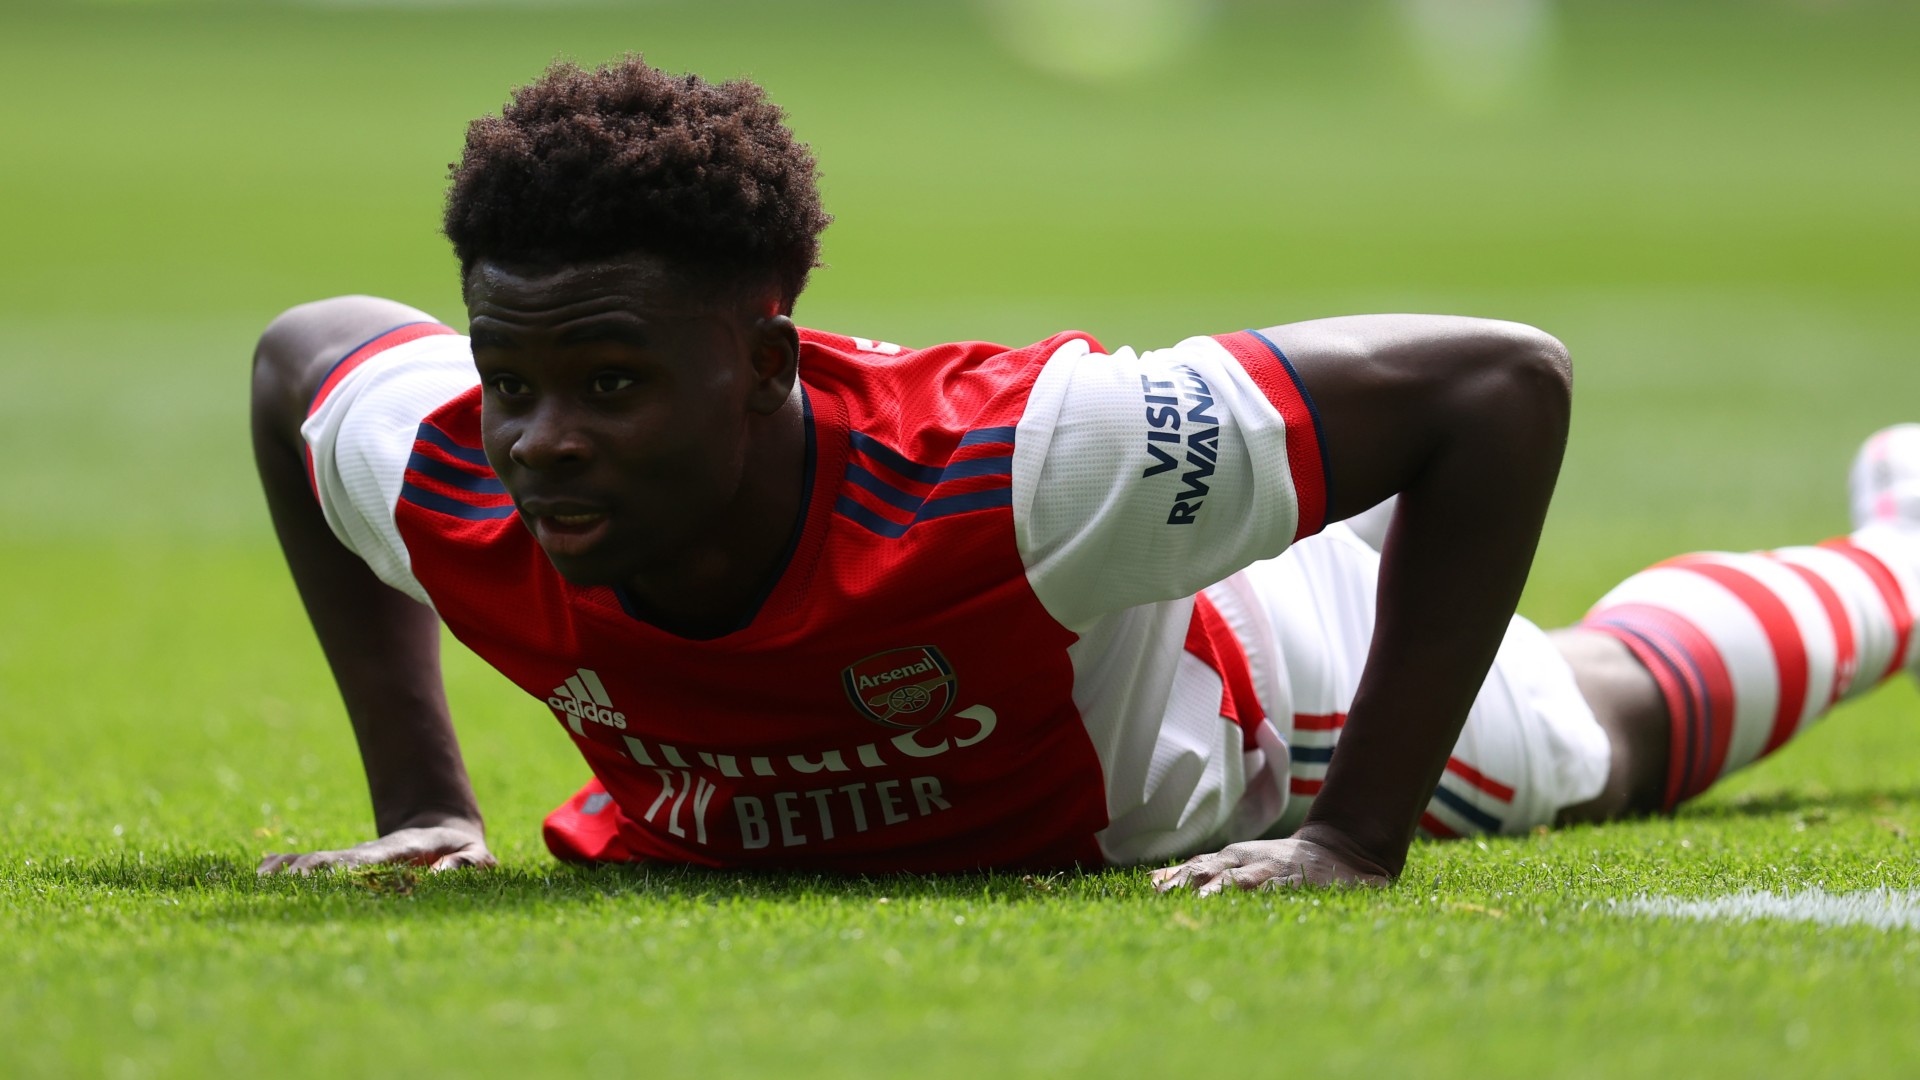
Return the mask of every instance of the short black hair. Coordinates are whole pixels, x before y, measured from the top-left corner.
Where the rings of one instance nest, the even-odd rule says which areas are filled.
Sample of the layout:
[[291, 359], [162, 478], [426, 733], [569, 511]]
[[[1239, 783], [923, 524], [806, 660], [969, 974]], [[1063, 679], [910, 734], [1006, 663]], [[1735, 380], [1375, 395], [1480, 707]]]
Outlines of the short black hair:
[[465, 275], [480, 258], [520, 265], [553, 266], [636, 253], [650, 253], [737, 287], [779, 289], [781, 310], [788, 313], [819, 258], [819, 235], [832, 220], [820, 203], [812, 154], [787, 128], [782, 112], [756, 83], [741, 79], [712, 85], [694, 74], [669, 75], [634, 54], [589, 71], [561, 61], [515, 93], [500, 115], [483, 117], [470, 123], [461, 160], [452, 164], [443, 226]]

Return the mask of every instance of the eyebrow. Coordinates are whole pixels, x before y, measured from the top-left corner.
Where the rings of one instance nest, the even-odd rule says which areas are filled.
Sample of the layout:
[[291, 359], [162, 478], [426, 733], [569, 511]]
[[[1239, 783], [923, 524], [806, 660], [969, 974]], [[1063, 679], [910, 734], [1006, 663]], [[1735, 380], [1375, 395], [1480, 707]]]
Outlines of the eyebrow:
[[477, 326], [470, 327], [469, 336], [471, 348], [506, 348], [511, 346], [512, 340], [510, 336], [499, 331]]

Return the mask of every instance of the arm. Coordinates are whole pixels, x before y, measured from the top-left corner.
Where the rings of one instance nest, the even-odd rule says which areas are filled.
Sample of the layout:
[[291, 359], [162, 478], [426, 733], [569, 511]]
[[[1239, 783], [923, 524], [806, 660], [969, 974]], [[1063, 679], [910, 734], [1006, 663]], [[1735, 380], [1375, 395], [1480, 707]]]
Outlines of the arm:
[[1243, 843], [1154, 874], [1156, 886], [1215, 892], [1229, 884], [1252, 889], [1263, 884], [1386, 883], [1402, 869], [1421, 809], [1430, 797], [1517, 606], [1560, 466], [1570, 415], [1570, 368], [1563, 346], [1544, 332], [1512, 323], [1449, 317], [1393, 315], [1327, 319], [1264, 331], [1289, 357], [1318, 409], [1330, 486], [1329, 521], [1352, 516], [1394, 494], [1400, 496], [1381, 563], [1375, 627], [1370, 652], [1323, 788], [1302, 828], [1289, 840]]
[[384, 584], [333, 535], [308, 484], [300, 429], [308, 404], [333, 363], [359, 343], [397, 324], [429, 317], [395, 302], [363, 297], [344, 297], [295, 308], [276, 319], [262, 336], [253, 361], [252, 432], [257, 467], [280, 544], [341, 693], [358, 742], [371, 793], [379, 839], [344, 850], [268, 855], [259, 866], [262, 874], [384, 862], [431, 864], [434, 869], [495, 864], [485, 845], [483, 823], [464, 768], [440, 681], [438, 620], [432, 611]]

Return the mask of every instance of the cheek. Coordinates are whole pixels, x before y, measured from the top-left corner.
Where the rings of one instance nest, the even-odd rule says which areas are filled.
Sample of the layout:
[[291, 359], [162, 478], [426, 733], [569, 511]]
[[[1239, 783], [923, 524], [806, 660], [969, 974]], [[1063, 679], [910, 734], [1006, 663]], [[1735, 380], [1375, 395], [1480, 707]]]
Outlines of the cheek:
[[508, 454], [514, 440], [509, 426], [495, 413], [488, 409], [483, 400], [480, 423], [481, 446], [491, 467], [497, 476], [504, 476], [512, 464]]
[[622, 463], [621, 472], [674, 488], [676, 497], [706, 502], [730, 494], [744, 468], [746, 451], [742, 419], [719, 411], [662, 410], [635, 419], [625, 433], [605, 433]]
[[741, 488], [748, 456], [745, 425], [740, 414], [713, 412], [681, 431], [682, 438], [676, 450], [678, 481], [683, 485], [675, 494], [688, 505], [717, 508], [733, 501]]
[[697, 497], [719, 499], [731, 494], [744, 470], [747, 453], [744, 425], [738, 416], [728, 414], [712, 415], [690, 430], [682, 451], [684, 464], [689, 473], [698, 476], [704, 489]]
[[490, 422], [483, 416], [480, 433], [482, 449], [496, 474], [500, 474], [510, 465], [509, 452], [512, 445], [512, 435], [504, 424]]

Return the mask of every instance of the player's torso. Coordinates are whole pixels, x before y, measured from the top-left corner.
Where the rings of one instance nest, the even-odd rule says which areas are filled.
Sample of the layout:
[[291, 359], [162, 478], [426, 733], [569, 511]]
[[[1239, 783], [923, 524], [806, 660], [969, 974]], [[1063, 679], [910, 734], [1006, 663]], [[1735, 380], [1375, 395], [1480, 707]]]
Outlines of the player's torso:
[[[421, 485], [494, 516], [451, 514], [402, 499], [396, 515], [418, 579], [455, 635], [547, 707], [578, 745], [632, 827], [622, 837], [643, 857], [722, 865], [764, 864], [922, 870], [1100, 861], [1095, 835], [1108, 823], [1101, 765], [1073, 702], [1072, 635], [1049, 617], [1030, 589], [1016, 544], [1010, 498], [1012, 450], [1025, 378], [1017, 353], [984, 371], [949, 362], [893, 365], [886, 346], [809, 333], [802, 363], [809, 417], [811, 497], [788, 564], [749, 624], [717, 639], [692, 642], [629, 615], [614, 589], [573, 587], [560, 578], [517, 518], [499, 515], [500, 495], [474, 495], [473, 484]], [[478, 397], [469, 393], [428, 418], [457, 447], [478, 448]], [[950, 414], [901, 419], [890, 401], [937, 399]], [[924, 370], [953, 376], [941, 386], [904, 385]]]

